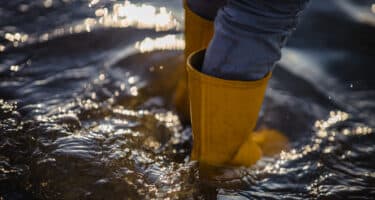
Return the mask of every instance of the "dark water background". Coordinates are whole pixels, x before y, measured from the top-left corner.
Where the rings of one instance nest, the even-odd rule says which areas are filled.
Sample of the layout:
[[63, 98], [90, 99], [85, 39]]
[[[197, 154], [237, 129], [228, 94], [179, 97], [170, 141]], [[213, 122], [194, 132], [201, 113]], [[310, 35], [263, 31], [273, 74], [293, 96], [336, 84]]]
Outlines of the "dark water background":
[[242, 168], [224, 169], [214, 180], [206, 181], [199, 177], [199, 171], [195, 162], [189, 162], [189, 153], [191, 145], [191, 131], [189, 126], [181, 123], [170, 102], [170, 97], [178, 79], [179, 67], [182, 61], [183, 37], [183, 12], [180, 0], [133, 1], [129, 2], [105, 0], [14, 0], [0, 2], [0, 199], [226, 199], [374, 199], [375, 195], [375, 81], [374, 77], [375, 43], [375, 2], [367, 0], [313, 0], [284, 52], [282, 60], [271, 81], [259, 122], [259, 127], [278, 128], [290, 138], [292, 148], [271, 158], [264, 158], [252, 169]]

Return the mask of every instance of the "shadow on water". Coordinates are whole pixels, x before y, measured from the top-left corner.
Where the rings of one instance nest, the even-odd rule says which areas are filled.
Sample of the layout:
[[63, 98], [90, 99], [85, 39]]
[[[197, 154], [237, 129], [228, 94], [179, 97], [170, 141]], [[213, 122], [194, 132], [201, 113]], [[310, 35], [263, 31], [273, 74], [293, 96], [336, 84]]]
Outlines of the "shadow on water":
[[[374, 40], [371, 36], [375, 29], [371, 23], [359, 20], [350, 8], [357, 9], [369, 4], [355, 4], [351, 1], [313, 1], [298, 30], [283, 53], [283, 57], [272, 78], [260, 116], [258, 127], [276, 128], [286, 134], [291, 139], [291, 148], [273, 157], [265, 157], [252, 168], [239, 168], [217, 169], [214, 179], [205, 180], [196, 163], [188, 161], [191, 144], [191, 132], [189, 124], [182, 124], [170, 101], [174, 88], [181, 75], [183, 41], [181, 31], [181, 2], [171, 0], [168, 8], [160, 8], [165, 2], [159, 1], [151, 2], [149, 6], [127, 2], [92, 1], [89, 7], [87, 1], [36, 1], [32, 4], [25, 1], [13, 1], [0, 6], [1, 16], [9, 22], [0, 26], [0, 154], [0, 199], [142, 199], [146, 198], [197, 199], [334, 199], [338, 198], [371, 199], [375, 194], [374, 154], [375, 148], [373, 129], [375, 108], [374, 83], [371, 76], [373, 60]], [[139, 12], [160, 20], [149, 24], [137, 17]]]

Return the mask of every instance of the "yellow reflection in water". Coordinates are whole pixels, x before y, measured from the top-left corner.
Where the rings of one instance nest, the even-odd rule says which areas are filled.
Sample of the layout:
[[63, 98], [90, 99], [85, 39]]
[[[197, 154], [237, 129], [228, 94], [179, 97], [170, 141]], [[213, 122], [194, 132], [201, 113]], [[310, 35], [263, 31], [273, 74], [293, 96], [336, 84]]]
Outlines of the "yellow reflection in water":
[[149, 52], [157, 50], [183, 50], [185, 47], [185, 41], [181, 38], [179, 38], [175, 35], [169, 35], [162, 37], [153, 39], [148, 37], [141, 41], [136, 42], [135, 47], [137, 49], [142, 52]]

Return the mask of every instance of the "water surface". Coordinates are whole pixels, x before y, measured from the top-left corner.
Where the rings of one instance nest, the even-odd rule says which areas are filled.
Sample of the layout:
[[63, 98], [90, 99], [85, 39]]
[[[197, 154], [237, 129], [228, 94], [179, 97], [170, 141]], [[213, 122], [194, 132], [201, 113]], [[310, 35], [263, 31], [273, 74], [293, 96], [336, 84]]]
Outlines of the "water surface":
[[227, 199], [372, 199], [375, 194], [375, 140], [374, 136], [375, 88], [373, 64], [375, 56], [375, 30], [373, 22], [375, 9], [370, 0], [358, 2], [346, 0], [329, 1], [313, 0], [283, 54], [283, 58], [276, 70], [270, 84], [258, 124], [259, 128], [275, 128], [283, 132], [290, 138], [292, 148], [272, 157], [265, 157], [252, 168], [238, 168], [218, 169], [211, 180], [204, 179], [195, 162], [190, 162], [191, 132], [189, 124], [182, 124], [170, 101], [175, 86], [181, 75], [182, 51], [184, 47], [182, 6], [179, 0], [158, 1], [62, 0], [15, 0], [0, 3], [0, 199]]

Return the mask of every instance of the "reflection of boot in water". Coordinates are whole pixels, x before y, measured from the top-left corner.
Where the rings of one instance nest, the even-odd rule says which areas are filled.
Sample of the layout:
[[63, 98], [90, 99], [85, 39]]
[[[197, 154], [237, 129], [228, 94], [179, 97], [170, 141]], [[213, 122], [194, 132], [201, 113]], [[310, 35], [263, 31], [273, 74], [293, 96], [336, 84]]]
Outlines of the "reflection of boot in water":
[[[250, 136], [241, 146], [237, 152], [234, 158], [231, 160], [230, 165], [220, 166], [210, 164], [202, 163], [202, 161], [199, 165], [199, 175], [201, 183], [206, 187], [217, 188], [233, 189], [248, 188], [248, 181], [253, 179], [252, 178], [253, 169], [239, 168], [235, 166], [242, 165], [246, 165], [243, 163], [253, 163], [253, 158], [254, 152], [261, 151], [262, 156], [274, 156], [279, 154], [283, 150], [288, 150], [288, 140], [283, 134], [276, 130], [272, 129], [261, 129], [261, 130], [253, 132]], [[247, 181], [242, 178], [246, 177]]]
[[[252, 153], [252, 152], [261, 150], [263, 156], [271, 156], [279, 154], [282, 150], [287, 150], [288, 146], [288, 138], [280, 132], [274, 129], [261, 129], [263, 130], [256, 131], [249, 135], [250, 136], [246, 141], [239, 149], [235, 156], [231, 162], [231, 164], [236, 165], [241, 165], [244, 163], [250, 163], [252, 162], [249, 157]], [[255, 143], [258, 148], [254, 147], [253, 143]]]
[[282, 133], [277, 130], [273, 129], [263, 129], [253, 132], [252, 136], [252, 140], [257, 144], [258, 144], [262, 151], [264, 156], [273, 156], [279, 154], [282, 150], [287, 150], [289, 146], [289, 141], [287, 137]]
[[185, 13], [185, 52], [184, 50], [185, 57], [184, 62], [181, 66], [181, 77], [176, 87], [175, 93], [173, 97], [173, 102], [180, 117], [183, 122], [188, 122], [190, 119], [188, 97], [186, 71], [185, 69], [187, 56], [188, 56], [193, 52], [200, 49], [206, 48], [212, 37], [213, 33], [213, 22], [197, 15], [187, 6], [186, 1], [184, 1]]

